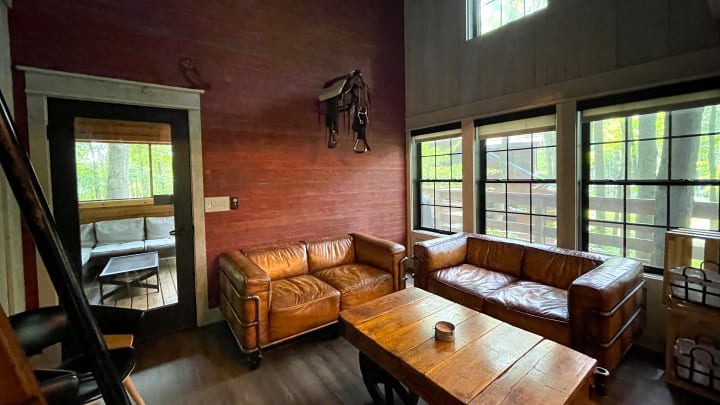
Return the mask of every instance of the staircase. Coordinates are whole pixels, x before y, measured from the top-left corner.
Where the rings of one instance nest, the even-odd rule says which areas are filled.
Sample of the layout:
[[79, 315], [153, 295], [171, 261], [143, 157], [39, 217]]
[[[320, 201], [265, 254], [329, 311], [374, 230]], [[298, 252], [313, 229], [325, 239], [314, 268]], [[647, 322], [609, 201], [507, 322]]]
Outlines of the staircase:
[[[14, 124], [4, 97], [0, 91], [0, 162], [42, 259], [58, 296], [61, 305], [65, 310], [81, 345], [86, 349], [86, 355], [92, 357], [96, 366], [93, 373], [103, 396], [104, 402], [109, 405], [131, 405], [112, 363], [105, 343], [96, 321], [92, 316], [77, 276], [77, 268], [70, 259], [59, 235], [58, 230], [27, 154], [17, 137]], [[37, 382], [29, 380], [32, 373], [26, 363], [22, 361], [19, 347], [11, 334], [4, 312], [0, 308], [0, 376], [0, 390], [3, 394], [0, 400], [0, 405], [19, 404], [45, 404], [41, 394], [38, 398]], [[10, 402], [16, 393], [19, 402]], [[5, 392], [12, 392], [5, 403]], [[18, 381], [14, 385], [9, 381]]]

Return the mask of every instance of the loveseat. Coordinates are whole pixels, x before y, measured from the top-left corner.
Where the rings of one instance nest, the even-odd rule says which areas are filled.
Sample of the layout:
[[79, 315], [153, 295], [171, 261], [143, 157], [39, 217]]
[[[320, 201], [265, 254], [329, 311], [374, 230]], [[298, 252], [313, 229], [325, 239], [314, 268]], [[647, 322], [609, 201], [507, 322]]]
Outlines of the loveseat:
[[416, 243], [413, 251], [417, 260], [414, 285], [514, 325], [585, 353], [597, 359], [600, 366], [613, 370], [644, 327], [646, 299], [641, 264], [631, 259], [612, 257], [478, 234], [458, 234]]
[[173, 256], [175, 251], [175, 238], [171, 233], [175, 228], [173, 215], [165, 217], [144, 217], [102, 221], [80, 225], [82, 267], [86, 273], [90, 267], [96, 267], [104, 265], [110, 257], [153, 251], [158, 251], [161, 256]]
[[232, 250], [224, 253], [219, 257], [221, 310], [243, 353], [248, 356], [251, 368], [258, 368], [261, 358], [260, 349], [337, 322], [339, 311], [361, 304], [405, 287], [404, 274], [400, 274], [400, 262], [405, 256], [405, 247], [393, 242], [358, 233], [253, 250]]

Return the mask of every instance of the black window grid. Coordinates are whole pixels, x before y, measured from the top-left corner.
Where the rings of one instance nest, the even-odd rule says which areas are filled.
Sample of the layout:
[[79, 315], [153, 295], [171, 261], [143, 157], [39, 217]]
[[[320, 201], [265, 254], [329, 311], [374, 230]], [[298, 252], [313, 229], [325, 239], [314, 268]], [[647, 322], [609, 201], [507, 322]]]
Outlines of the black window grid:
[[[584, 122], [581, 127], [582, 159], [581, 182], [582, 194], [581, 198], [582, 210], [582, 228], [580, 233], [582, 250], [589, 251], [590, 244], [589, 224], [594, 223], [615, 226], [621, 225], [622, 237], [621, 255], [626, 258], [628, 251], [628, 227], [641, 227], [666, 231], [679, 227], [673, 225], [671, 207], [672, 186], [715, 186], [720, 187], [720, 179], [672, 179], [672, 152], [673, 140], [718, 135], [718, 131], [701, 132], [692, 134], [672, 135], [672, 111], [663, 111], [665, 115], [665, 133], [660, 137], [644, 137], [638, 132], [638, 138], [630, 138], [631, 115], [617, 118], [624, 118], [624, 139], [604, 142], [590, 142], [590, 122]], [[667, 143], [668, 153], [667, 174], [666, 179], [629, 179], [629, 144], [635, 142], [646, 140], [662, 140]], [[665, 225], [648, 224], [639, 222], [629, 222], [627, 208], [628, 203], [627, 189], [632, 186], [653, 186], [665, 188]], [[624, 144], [624, 156], [623, 179], [590, 179], [590, 149], [592, 145], [615, 144]], [[622, 221], [615, 221], [589, 217], [589, 193], [590, 187], [595, 185], [600, 186], [620, 186], [622, 190]], [[663, 268], [643, 263], [645, 272], [655, 274], [663, 274]], [[720, 219], [720, 204], [716, 205], [717, 214]], [[720, 231], [720, 220], [718, 226], [709, 230]]]
[[[414, 229], [422, 230], [444, 234], [451, 234], [462, 231], [462, 224], [458, 230], [453, 228], [452, 216], [454, 209], [462, 213], [462, 204], [458, 205], [446, 204], [424, 204], [421, 199], [423, 186], [425, 184], [433, 184], [433, 201], [436, 201], [438, 183], [448, 183], [447, 191], [449, 195], [452, 189], [451, 184], [459, 184], [462, 189], [462, 175], [458, 178], [453, 177], [452, 167], [453, 157], [462, 157], [462, 152], [454, 152], [437, 154], [437, 149], [431, 154], [422, 155], [422, 144], [426, 142], [433, 142], [445, 140], [449, 141], [452, 145], [453, 140], [459, 139], [459, 137], [444, 138], [444, 139], [421, 141], [416, 143], [417, 180], [415, 186], [415, 190]], [[422, 165], [424, 158], [434, 158], [435, 164], [435, 174], [437, 177], [437, 157], [449, 156], [451, 167], [450, 178], [436, 179], [423, 179]], [[422, 213], [423, 207], [440, 208], [448, 208], [450, 219], [449, 225], [450, 229], [442, 229], [437, 226], [437, 215], [433, 215], [433, 227], [425, 226], [422, 222]]]
[[[551, 219], [557, 219], [556, 215], [533, 213], [533, 193], [532, 186], [536, 184], [556, 184], [556, 176], [552, 178], [536, 178], [535, 173], [535, 151], [552, 148], [556, 150], [556, 144], [537, 146], [533, 144], [532, 133], [529, 146], [519, 147], [510, 147], [510, 142], [506, 139], [504, 147], [487, 150], [487, 139], [480, 141], [478, 150], [479, 160], [478, 187], [479, 192], [478, 205], [478, 228], [481, 233], [487, 233], [487, 213], [503, 214], [504, 218], [504, 237], [509, 237], [508, 215], [523, 215], [529, 217], [529, 239], [533, 242], [543, 243], [543, 241], [533, 241], [533, 229], [534, 219], [539, 217]], [[510, 158], [505, 159], [505, 179], [488, 179], [487, 174], [488, 153], [501, 152], [522, 151], [530, 150], [530, 177], [521, 179], [510, 179]], [[513, 184], [527, 184], [529, 189], [529, 206], [527, 211], [518, 211], [509, 209], [507, 186]], [[488, 209], [486, 205], [487, 199], [486, 184], [505, 184], [505, 191], [504, 210]]]

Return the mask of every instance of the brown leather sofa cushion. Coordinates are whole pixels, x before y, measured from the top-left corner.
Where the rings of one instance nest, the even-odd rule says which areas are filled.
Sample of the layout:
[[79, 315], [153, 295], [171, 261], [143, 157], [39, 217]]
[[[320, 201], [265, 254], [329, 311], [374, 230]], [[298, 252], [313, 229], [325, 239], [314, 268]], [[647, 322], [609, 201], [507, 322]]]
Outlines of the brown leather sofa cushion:
[[305, 243], [297, 242], [281, 246], [248, 251], [244, 252], [247, 257], [267, 273], [271, 280], [276, 280], [300, 275], [308, 273], [307, 254]]
[[312, 272], [355, 262], [355, 250], [352, 237], [348, 235], [326, 238], [318, 240], [306, 242], [307, 246], [308, 261], [309, 271]]
[[505, 239], [501, 240], [495, 240], [491, 237], [486, 236], [481, 238], [475, 237], [468, 237], [467, 242], [467, 262], [479, 267], [497, 271], [517, 277], [521, 275], [521, 269], [524, 250], [524, 246], [513, 243]]
[[341, 300], [340, 309], [344, 310], [390, 293], [393, 291], [393, 282], [392, 275], [388, 272], [367, 265], [357, 264], [352, 264], [337, 266], [315, 272], [313, 275], [341, 292]]
[[325, 324], [335, 321], [339, 315], [340, 293], [330, 285], [311, 275], [302, 275], [273, 281], [271, 286], [270, 325], [270, 339], [273, 341], [294, 335]]
[[571, 345], [571, 334], [569, 326], [569, 317], [567, 303], [567, 291], [550, 286], [530, 281], [519, 281], [490, 294], [485, 298], [484, 309], [485, 313], [521, 328], [540, 335], [565, 345]]
[[575, 279], [602, 264], [603, 258], [589, 253], [577, 252], [564, 249], [547, 246], [540, 248], [530, 246], [526, 246], [522, 262], [522, 278], [527, 280], [534, 281], [567, 290], [570, 285]]
[[462, 302], [464, 305], [482, 312], [484, 298], [491, 293], [516, 281], [517, 278], [511, 275], [485, 269], [469, 264], [463, 264], [458, 266], [454, 266], [431, 273], [428, 279], [428, 290], [456, 302]]

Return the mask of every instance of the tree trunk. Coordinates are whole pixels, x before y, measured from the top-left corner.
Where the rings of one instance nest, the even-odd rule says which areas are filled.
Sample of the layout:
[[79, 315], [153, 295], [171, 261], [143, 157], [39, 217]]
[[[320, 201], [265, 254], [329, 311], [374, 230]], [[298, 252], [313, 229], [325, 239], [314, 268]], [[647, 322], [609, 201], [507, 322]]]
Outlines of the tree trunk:
[[[715, 156], [715, 135], [708, 136], [708, 155], [709, 171], [710, 179], [716, 179], [717, 175]], [[710, 108], [709, 133], [715, 133], [716, 122], [717, 106], [707, 107]], [[716, 201], [714, 197], [716, 195], [713, 193], [710, 201]]]
[[113, 144], [108, 145], [108, 172], [107, 195], [107, 199], [122, 199], [129, 198], [129, 145], [125, 144]]
[[95, 151], [93, 142], [88, 142], [93, 171], [92, 176], [93, 174], [93, 179], [92, 183], [93, 187], [94, 197], [95, 200], [99, 200], [102, 198], [99, 185], [98, 176], [98, 170], [96, 159], [97, 161], [97, 156]]
[[[597, 179], [605, 179], [605, 165], [602, 145], [598, 145], [600, 146], [595, 150], [595, 158], [593, 163], [595, 176], [593, 176]], [[602, 133], [603, 129], [603, 121], [595, 121], [591, 123], [591, 133]], [[605, 192], [604, 187], [599, 187], [597, 190], [597, 197], [605, 197]]]
[[[679, 192], [672, 193], [669, 208], [667, 204], [667, 187], [658, 187], [656, 194], [656, 223], [664, 223], [667, 217], [668, 210], [672, 214], [668, 226], [677, 227], [689, 227], [694, 204], [694, 189], [690, 187], [678, 187]], [[671, 179], [688, 179], [695, 178], [699, 144], [699, 138], [693, 137], [681, 142], [676, 141], [671, 144], [673, 173], [670, 174]], [[703, 114], [686, 114], [676, 114], [672, 116], [673, 123], [670, 134], [677, 132], [688, 134], [699, 134]], [[659, 228], [655, 233], [654, 242], [655, 248], [654, 253], [660, 256], [664, 254], [664, 236], [665, 230]], [[662, 162], [667, 162], [669, 148], [663, 148], [662, 157]], [[660, 264], [661, 260], [655, 260], [656, 265]], [[683, 218], [678, 224], [677, 218]]]
[[[657, 162], [657, 145], [655, 141], [645, 141], [638, 142], [637, 156], [635, 157], [636, 167], [635, 173], [642, 179], [652, 179], [656, 178]], [[651, 139], [656, 137], [657, 133], [657, 114], [648, 114], [639, 116], [639, 123], [638, 128], [639, 138]], [[643, 186], [638, 189], [637, 198], [642, 200], [654, 200], [656, 193], [656, 187]], [[662, 263], [662, 250], [659, 257], [657, 250], [651, 247], [649, 252], [645, 252], [650, 263]], [[654, 213], [643, 213], [637, 215], [637, 222], [648, 224], [653, 223], [655, 217]], [[639, 234], [635, 236], [641, 240], [652, 240], [657, 236], [654, 231], [650, 230]], [[650, 205], [650, 201], [646, 202]]]
[[[658, 152], [657, 147], [657, 143], [653, 141], [643, 141], [638, 143], [638, 151], [636, 173], [640, 174], [643, 180], [655, 179], [657, 175], [657, 158]], [[657, 114], [644, 115], [639, 117], [639, 134], [647, 139], [650, 134], [656, 137], [657, 125]], [[656, 189], [649, 187], [641, 187], [638, 191], [638, 198], [645, 199], [655, 199]], [[654, 215], [651, 213], [638, 216], [640, 222], [649, 223], [653, 220]]]

